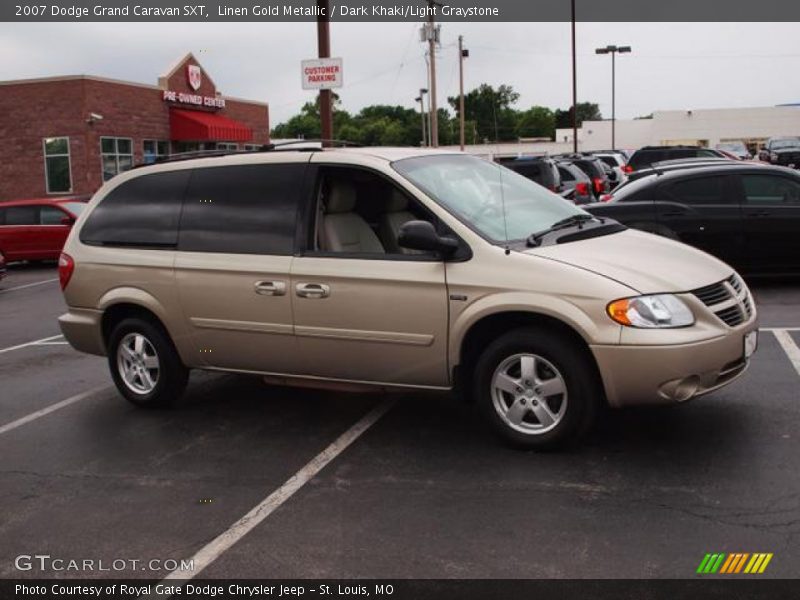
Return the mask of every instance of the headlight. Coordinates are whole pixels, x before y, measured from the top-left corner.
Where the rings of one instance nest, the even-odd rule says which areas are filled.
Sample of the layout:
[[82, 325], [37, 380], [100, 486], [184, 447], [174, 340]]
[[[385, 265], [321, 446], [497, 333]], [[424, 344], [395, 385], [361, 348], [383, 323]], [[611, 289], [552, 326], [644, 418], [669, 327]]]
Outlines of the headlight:
[[777, 161], [779, 157], [778, 156], [776, 153], [770, 153], [769, 157], [771, 161]]
[[669, 294], [660, 294], [621, 299], [611, 302], [607, 307], [607, 313], [614, 321], [626, 326], [644, 328], [671, 328], [688, 326], [694, 324], [694, 316], [688, 306], [676, 296]]

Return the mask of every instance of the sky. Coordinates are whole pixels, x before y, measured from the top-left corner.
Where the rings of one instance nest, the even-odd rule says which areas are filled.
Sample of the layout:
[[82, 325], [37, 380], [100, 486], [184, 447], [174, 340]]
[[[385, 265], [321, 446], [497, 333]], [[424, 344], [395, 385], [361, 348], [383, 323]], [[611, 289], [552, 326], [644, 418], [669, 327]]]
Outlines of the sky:
[[[272, 127], [296, 113], [315, 93], [300, 89], [300, 60], [316, 57], [316, 24], [310, 23], [44, 23], [0, 24], [0, 80], [83, 74], [154, 84], [171, 63], [189, 51], [194, 53], [224, 95], [269, 102]], [[594, 49], [611, 44], [632, 46], [632, 54], [617, 56], [617, 118], [632, 118], [660, 110], [769, 106], [800, 101], [800, 23], [577, 23], [578, 101], [597, 102], [605, 118], [611, 116], [611, 58], [594, 54]], [[458, 92], [457, 37], [462, 34], [471, 56], [465, 61], [465, 90], [483, 83], [511, 85], [520, 95], [517, 109], [537, 105], [565, 109], [571, 102], [570, 23], [442, 23], [441, 47], [436, 55], [440, 106]], [[399, 104], [414, 108], [419, 88], [426, 87], [425, 48], [418, 38], [419, 23], [331, 23], [332, 56], [343, 57], [344, 87], [337, 91], [346, 110], [354, 112], [369, 104]]]

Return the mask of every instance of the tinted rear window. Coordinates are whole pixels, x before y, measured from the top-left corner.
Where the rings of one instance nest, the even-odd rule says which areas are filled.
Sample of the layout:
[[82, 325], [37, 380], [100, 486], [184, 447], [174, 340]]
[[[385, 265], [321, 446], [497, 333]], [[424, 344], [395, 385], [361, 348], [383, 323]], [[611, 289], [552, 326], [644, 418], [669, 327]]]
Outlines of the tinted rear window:
[[299, 197], [306, 163], [230, 166], [194, 170], [187, 193], [181, 222], [179, 249], [183, 251], [287, 255], [293, 253]]
[[177, 230], [182, 198], [191, 170], [182, 170], [140, 176], [125, 182], [110, 192], [92, 211], [80, 233], [81, 241], [88, 244], [117, 245], [151, 247], [174, 247], [177, 243]]

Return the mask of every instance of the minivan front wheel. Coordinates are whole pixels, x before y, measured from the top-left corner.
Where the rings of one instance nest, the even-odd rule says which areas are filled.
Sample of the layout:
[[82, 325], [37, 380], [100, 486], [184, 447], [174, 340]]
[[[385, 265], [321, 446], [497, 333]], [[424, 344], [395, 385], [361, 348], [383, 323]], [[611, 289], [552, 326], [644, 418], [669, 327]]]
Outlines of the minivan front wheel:
[[522, 329], [505, 334], [490, 344], [478, 360], [476, 372], [477, 397], [480, 409], [494, 430], [514, 446], [543, 449], [560, 446], [579, 437], [593, 421], [600, 401], [593, 369], [585, 350], [564, 336], [550, 330]]
[[122, 321], [114, 328], [109, 338], [108, 351], [108, 360], [113, 380], [119, 392], [132, 403], [144, 407], [162, 407], [174, 404], [182, 395], [188, 380], [188, 370], [182, 363], [168, 336], [158, 327], [147, 320], [136, 318], [130, 318]]

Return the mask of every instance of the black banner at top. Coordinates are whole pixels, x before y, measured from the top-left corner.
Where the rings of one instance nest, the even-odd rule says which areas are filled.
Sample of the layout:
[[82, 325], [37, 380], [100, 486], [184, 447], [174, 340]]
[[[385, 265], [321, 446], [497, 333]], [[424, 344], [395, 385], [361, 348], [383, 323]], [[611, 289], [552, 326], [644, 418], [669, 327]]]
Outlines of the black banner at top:
[[[40, 2], [25, 0], [4, 0], [0, 5], [0, 21], [11, 22], [268, 22], [312, 21], [327, 15], [331, 21], [365, 22], [422, 21], [432, 15], [438, 22], [563, 22], [571, 20], [571, 0], [392, 0], [328, 0], [328, 15], [321, 14], [320, 3], [314, 0], [51, 0]], [[589, 22], [800, 22], [800, 2], [783, 0], [575, 0], [576, 21]]]

